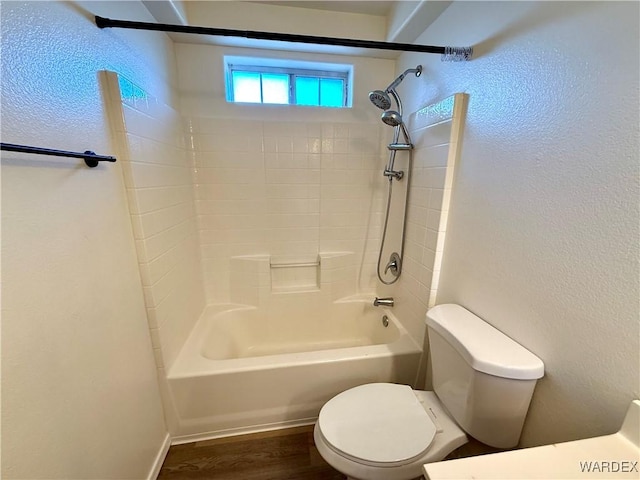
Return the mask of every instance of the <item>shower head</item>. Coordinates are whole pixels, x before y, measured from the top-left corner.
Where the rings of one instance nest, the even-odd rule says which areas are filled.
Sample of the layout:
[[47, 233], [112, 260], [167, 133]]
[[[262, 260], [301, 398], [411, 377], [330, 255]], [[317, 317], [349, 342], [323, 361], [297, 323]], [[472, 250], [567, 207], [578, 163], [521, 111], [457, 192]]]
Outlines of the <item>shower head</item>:
[[[381, 114], [381, 120], [386, 124], [393, 127], [399, 127], [403, 134], [405, 138], [407, 144], [411, 144], [412, 142], [408, 131], [403, 121], [401, 114], [397, 111], [387, 110]], [[397, 139], [398, 134], [396, 130], [396, 136], [394, 139], [394, 144]]]
[[388, 110], [391, 105], [391, 100], [388, 94], [384, 91], [377, 90], [369, 92], [369, 98], [372, 103], [377, 107], [383, 110]]
[[403, 120], [399, 112], [390, 110], [386, 110], [388, 111], [383, 112], [381, 116], [381, 120], [386, 124], [390, 126], [395, 127], [403, 124]]
[[422, 72], [422, 66], [418, 65], [415, 69], [407, 69], [400, 75], [384, 90], [376, 90], [369, 92], [369, 100], [377, 107], [383, 110], [388, 110], [391, 106], [391, 99], [389, 93], [394, 97], [398, 105], [398, 109], [401, 113], [402, 109], [399, 97], [395, 89], [403, 80], [407, 74], [414, 73], [418, 78]]

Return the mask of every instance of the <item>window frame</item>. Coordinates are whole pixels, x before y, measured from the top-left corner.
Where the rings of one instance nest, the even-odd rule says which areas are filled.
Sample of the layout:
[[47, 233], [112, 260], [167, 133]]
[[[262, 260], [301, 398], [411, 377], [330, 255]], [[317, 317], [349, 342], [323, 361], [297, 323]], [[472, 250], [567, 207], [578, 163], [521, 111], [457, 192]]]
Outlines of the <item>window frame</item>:
[[[269, 59], [225, 57], [226, 97], [228, 102], [238, 104], [269, 105], [280, 105], [321, 108], [351, 108], [351, 91], [353, 66], [344, 64], [329, 64], [317, 62], [310, 62], [290, 61], [279, 59]], [[262, 101], [262, 84], [261, 88], [261, 102], [238, 102], [234, 101], [233, 78], [233, 72], [258, 73], [262, 81], [262, 74], [272, 74], [287, 75], [289, 79], [288, 103], [266, 103]], [[342, 105], [308, 105], [296, 103], [296, 77], [304, 77], [322, 79], [338, 79], [343, 81]]]

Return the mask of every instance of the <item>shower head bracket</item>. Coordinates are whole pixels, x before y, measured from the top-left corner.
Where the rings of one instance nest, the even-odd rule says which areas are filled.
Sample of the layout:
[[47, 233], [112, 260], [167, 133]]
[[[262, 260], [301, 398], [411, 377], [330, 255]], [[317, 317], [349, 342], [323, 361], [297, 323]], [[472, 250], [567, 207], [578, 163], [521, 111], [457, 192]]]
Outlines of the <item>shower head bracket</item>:
[[384, 176], [389, 178], [390, 180], [395, 178], [396, 180], [401, 181], [404, 176], [404, 171], [397, 171], [390, 169], [385, 169], [383, 173]]
[[411, 150], [414, 148], [414, 145], [410, 143], [392, 143], [387, 146], [388, 150], [394, 151], [398, 151], [398, 150], [402, 151]]

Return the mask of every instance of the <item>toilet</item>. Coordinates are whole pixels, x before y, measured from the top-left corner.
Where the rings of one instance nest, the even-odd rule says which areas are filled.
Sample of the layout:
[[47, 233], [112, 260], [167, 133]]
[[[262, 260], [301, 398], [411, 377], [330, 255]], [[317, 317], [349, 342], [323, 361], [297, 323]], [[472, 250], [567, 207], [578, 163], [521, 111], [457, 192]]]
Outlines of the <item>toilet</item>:
[[544, 364], [538, 357], [463, 307], [453, 304], [443, 304], [428, 310], [426, 320], [431, 355], [433, 392], [413, 390], [410, 386], [387, 383], [373, 383], [354, 387], [335, 396], [322, 407], [314, 429], [314, 439], [321, 456], [334, 468], [354, 480], [410, 480], [421, 476], [423, 464], [442, 460], [450, 453], [467, 442], [467, 434], [492, 447], [511, 448], [517, 446], [536, 382], [544, 373]]

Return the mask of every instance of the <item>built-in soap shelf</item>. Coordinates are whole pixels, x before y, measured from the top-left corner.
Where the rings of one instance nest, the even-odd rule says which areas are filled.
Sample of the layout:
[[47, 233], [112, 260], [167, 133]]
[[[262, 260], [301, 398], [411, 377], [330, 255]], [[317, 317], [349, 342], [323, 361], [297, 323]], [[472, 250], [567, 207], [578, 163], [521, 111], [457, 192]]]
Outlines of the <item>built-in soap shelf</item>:
[[271, 290], [273, 293], [306, 292], [319, 290], [320, 286], [321, 258], [319, 254], [312, 256], [271, 256], [270, 261]]
[[317, 254], [303, 255], [269, 255], [237, 256], [231, 258], [230, 296], [233, 303], [259, 306], [273, 297], [285, 294], [308, 293], [328, 296], [333, 300], [356, 294], [357, 272], [354, 252], [322, 252]]

